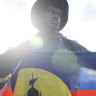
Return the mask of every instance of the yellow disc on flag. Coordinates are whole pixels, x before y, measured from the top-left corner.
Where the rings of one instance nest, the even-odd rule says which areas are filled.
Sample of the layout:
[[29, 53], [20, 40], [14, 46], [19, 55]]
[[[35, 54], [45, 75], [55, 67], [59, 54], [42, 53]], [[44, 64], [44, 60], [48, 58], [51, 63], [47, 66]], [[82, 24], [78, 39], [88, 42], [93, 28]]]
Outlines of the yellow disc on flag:
[[36, 68], [25, 68], [19, 71], [15, 87], [14, 91], [14, 95], [12, 96], [71, 96], [71, 94], [68, 88], [62, 80], [54, 74], [45, 70], [40, 69]]

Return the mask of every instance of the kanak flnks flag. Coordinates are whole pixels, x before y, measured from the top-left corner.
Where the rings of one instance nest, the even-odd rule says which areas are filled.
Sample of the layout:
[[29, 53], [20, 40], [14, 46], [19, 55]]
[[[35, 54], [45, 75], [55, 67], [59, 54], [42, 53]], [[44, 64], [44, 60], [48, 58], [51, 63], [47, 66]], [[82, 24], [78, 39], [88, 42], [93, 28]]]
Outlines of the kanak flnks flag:
[[63, 51], [59, 51], [55, 53], [49, 52], [42, 52], [32, 53], [14, 68], [12, 72], [12, 76], [3, 95], [1, 96], [53, 96], [51, 95], [60, 96], [96, 96], [96, 74], [95, 76], [96, 70], [95, 72], [96, 66], [96, 53], [94, 52], [79, 52]]

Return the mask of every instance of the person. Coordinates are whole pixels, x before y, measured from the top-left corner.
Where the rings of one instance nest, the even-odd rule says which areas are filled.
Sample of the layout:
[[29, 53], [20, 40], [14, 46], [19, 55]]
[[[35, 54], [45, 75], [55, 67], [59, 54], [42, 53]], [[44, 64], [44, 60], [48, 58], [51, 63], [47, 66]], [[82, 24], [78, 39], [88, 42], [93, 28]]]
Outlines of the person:
[[[37, 34], [40, 38], [41, 43], [43, 43], [43, 47], [42, 45], [41, 48], [36, 48], [34, 49], [40, 50], [55, 51], [59, 49], [68, 49], [72, 51], [84, 51], [88, 50], [76, 42], [68, 39], [63, 36], [60, 32], [64, 27], [66, 24], [68, 20], [68, 12], [69, 8], [68, 3], [66, 0], [59, 0], [61, 1], [55, 0], [37, 0], [33, 6], [31, 12], [31, 17], [32, 23], [35, 28], [39, 30], [39, 32]], [[23, 43], [19, 46], [15, 48], [11, 49], [8, 49], [5, 53], [0, 55], [0, 77], [4, 77], [9, 74], [10, 74], [12, 66], [15, 63], [13, 62], [17, 63], [21, 58], [27, 57], [26, 56], [31, 48], [34, 47], [30, 42], [30, 40], [27, 41]], [[7, 71], [4, 71], [5, 70]]]
[[[0, 77], [4, 77], [9, 74], [11, 73], [12, 67], [12, 66], [17, 64], [20, 60], [25, 58], [29, 55], [31, 51], [36, 52], [40, 51], [55, 52], [60, 49], [64, 49], [65, 50], [67, 49], [71, 51], [80, 51], [84, 52], [85, 51], [89, 51], [86, 48], [76, 42], [72, 40], [70, 40], [64, 37], [60, 32], [65, 26], [68, 20], [68, 12], [69, 8], [67, 0], [37, 0], [34, 4], [31, 10], [31, 18], [33, 26], [39, 31], [33, 39], [33, 41], [31, 41], [29, 40], [23, 43], [19, 46], [15, 48], [11, 49], [10, 49], [3, 54], [0, 55]], [[35, 40], [37, 40], [38, 39], [40, 41], [38, 45], [34, 44]], [[69, 82], [64, 82], [68, 85]], [[70, 87], [69, 85], [68, 87]]]

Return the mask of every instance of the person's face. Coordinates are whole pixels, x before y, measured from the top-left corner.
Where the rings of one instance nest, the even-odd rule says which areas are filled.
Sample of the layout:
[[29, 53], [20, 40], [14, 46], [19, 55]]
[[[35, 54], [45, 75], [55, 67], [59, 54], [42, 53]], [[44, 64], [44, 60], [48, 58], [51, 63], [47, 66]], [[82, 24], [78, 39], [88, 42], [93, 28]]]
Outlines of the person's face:
[[57, 31], [60, 25], [61, 19], [61, 10], [60, 9], [55, 7], [50, 6], [46, 9], [46, 11], [44, 11], [44, 13], [42, 15], [43, 18], [42, 19], [43, 21], [41, 22], [44, 22], [44, 26], [50, 29], [49, 30], [53, 29], [51, 30], [56, 31]]

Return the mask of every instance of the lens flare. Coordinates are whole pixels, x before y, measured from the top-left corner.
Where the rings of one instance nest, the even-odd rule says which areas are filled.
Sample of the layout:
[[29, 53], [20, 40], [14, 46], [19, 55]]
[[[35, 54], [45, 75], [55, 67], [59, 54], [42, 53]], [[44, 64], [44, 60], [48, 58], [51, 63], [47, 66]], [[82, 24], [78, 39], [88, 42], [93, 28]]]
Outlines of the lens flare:
[[43, 45], [43, 41], [40, 37], [36, 36], [37, 37], [32, 38], [31, 43], [34, 48], [41, 48]]
[[56, 70], [62, 73], [68, 73], [72, 72], [76, 69], [78, 68], [77, 61], [77, 59], [74, 53], [71, 51], [63, 49], [57, 51], [56, 52], [53, 56], [52, 59], [52, 64], [55, 70]]

